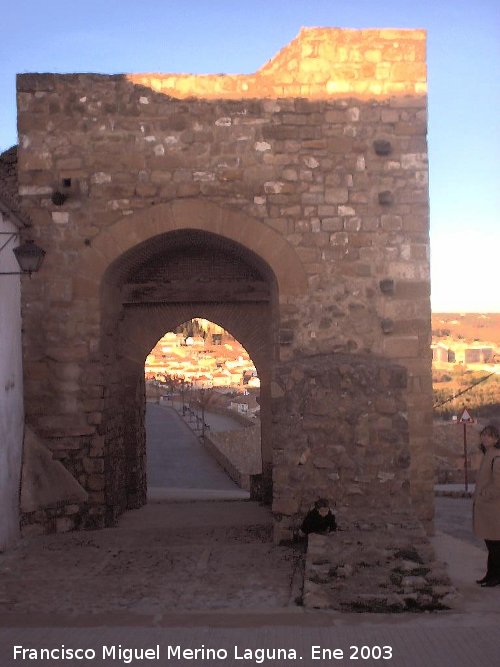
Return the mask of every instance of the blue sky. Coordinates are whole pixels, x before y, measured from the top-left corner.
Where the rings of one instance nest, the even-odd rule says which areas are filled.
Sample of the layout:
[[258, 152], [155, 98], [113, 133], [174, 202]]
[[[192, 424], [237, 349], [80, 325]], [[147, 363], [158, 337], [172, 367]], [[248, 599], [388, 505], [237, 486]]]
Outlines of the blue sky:
[[432, 308], [436, 311], [500, 311], [500, 233], [499, 132], [500, 86], [498, 72], [500, 57], [500, 3], [496, 0], [275, 0], [88, 0], [79, 3], [57, 0], [19, 0], [2, 7], [3, 30], [0, 45], [0, 151], [16, 143], [15, 76], [16, 72], [147, 72], [252, 73], [297, 35], [302, 26], [361, 28], [380, 27], [423, 28], [428, 31], [429, 129], [431, 232]]

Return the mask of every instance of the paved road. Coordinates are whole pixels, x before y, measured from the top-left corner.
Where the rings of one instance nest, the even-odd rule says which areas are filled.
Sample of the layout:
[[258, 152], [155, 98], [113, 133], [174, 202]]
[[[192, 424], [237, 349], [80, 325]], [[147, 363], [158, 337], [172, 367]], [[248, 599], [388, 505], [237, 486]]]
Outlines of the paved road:
[[204, 448], [199, 439], [175, 410], [171, 407], [148, 403], [146, 413], [148, 494], [151, 500], [170, 499], [221, 498], [248, 498], [248, 494], [237, 486]]
[[[245, 426], [229, 415], [216, 413], [207, 411], [205, 413], [205, 423], [209, 425], [211, 431], [216, 432], [238, 430], [246, 427]], [[181, 410], [181, 404], [177, 402], [174, 403], [170, 402], [166, 402], [161, 405], [168, 405], [175, 408], [179, 413]], [[196, 422], [196, 418], [187, 416], [186, 420], [195, 428]], [[198, 423], [201, 424], [201, 411], [198, 409], [195, 411], [199, 418]]]
[[435, 526], [436, 530], [464, 541], [481, 549], [485, 549], [484, 542], [475, 537], [472, 531], [472, 501], [470, 498], [448, 497], [435, 497]]

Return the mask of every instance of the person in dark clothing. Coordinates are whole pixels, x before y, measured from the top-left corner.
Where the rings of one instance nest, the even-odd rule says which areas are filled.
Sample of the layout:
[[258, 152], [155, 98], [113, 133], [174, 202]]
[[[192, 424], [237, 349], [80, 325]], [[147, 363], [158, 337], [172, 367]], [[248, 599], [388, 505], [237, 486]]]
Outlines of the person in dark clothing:
[[311, 533], [329, 533], [337, 530], [336, 520], [327, 500], [320, 498], [315, 503], [314, 508], [310, 510], [304, 519], [300, 530], [307, 535]]

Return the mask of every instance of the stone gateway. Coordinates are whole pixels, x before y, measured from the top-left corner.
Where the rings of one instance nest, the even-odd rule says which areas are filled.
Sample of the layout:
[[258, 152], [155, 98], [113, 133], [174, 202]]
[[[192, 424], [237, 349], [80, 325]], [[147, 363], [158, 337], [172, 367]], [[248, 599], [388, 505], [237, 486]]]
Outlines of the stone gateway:
[[238, 76], [49, 74], [21, 74], [17, 81], [19, 118], [18, 179], [23, 208], [33, 221], [32, 236], [47, 252], [44, 268], [23, 285], [23, 310], [26, 418], [31, 431], [82, 488], [79, 498], [23, 512], [24, 532], [111, 525], [122, 512], [146, 502], [143, 360], [163, 333], [194, 317], [205, 317], [229, 330], [249, 351], [262, 382], [262, 497], [272, 502], [278, 540], [287, 539], [317, 493], [367, 512], [409, 504], [410, 497], [421, 520], [432, 521], [432, 494], [429, 239], [425, 33], [419, 30], [306, 29], [255, 74]]

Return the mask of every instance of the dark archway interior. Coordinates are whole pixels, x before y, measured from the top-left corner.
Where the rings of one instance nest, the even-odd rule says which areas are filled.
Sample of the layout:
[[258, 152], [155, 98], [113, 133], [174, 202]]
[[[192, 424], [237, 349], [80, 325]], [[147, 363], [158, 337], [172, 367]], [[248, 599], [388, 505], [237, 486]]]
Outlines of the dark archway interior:
[[261, 382], [262, 455], [263, 461], [263, 493], [268, 499], [271, 493], [270, 393], [271, 371], [276, 358], [277, 340], [277, 284], [272, 270], [261, 258], [241, 245], [218, 235], [197, 230], [184, 229], [158, 236], [140, 244], [124, 254], [109, 267], [102, 285], [102, 343], [101, 352], [105, 373], [105, 408], [102, 427], [106, 440], [106, 504], [109, 509], [108, 523], [112, 523], [123, 510], [140, 506], [146, 502], [147, 483], [145, 473], [146, 447], [144, 421], [144, 361], [147, 354], [164, 333], [195, 317], [202, 317], [219, 324], [230, 332], [248, 351], [258, 369]]
[[[119, 284], [139, 282], [144, 283], [151, 279], [161, 282], [176, 280], [207, 281], [241, 281], [246, 279], [263, 280], [271, 284], [274, 280], [274, 276], [269, 266], [256, 254], [242, 245], [224, 237], [213, 233], [194, 229], [181, 229], [148, 239], [125, 253], [108, 268], [107, 275], [107, 282]], [[191, 265], [193, 270], [187, 273]]]

